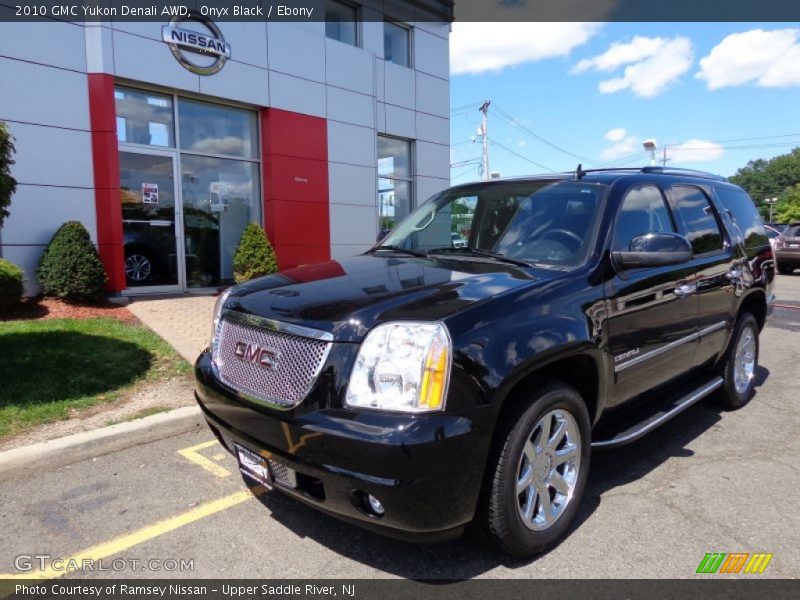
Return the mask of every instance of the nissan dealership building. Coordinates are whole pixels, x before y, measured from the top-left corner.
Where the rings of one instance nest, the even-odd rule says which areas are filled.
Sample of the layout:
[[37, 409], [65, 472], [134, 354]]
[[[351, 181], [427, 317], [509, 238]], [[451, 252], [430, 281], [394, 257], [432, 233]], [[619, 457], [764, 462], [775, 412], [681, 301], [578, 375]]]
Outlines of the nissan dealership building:
[[379, 233], [449, 183], [449, 22], [433, 20], [420, 6], [445, 8], [449, 3], [391, 0], [357, 3], [323, 0], [325, 19], [292, 22], [211, 20], [197, 14], [147, 21], [0, 23], [0, 116], [15, 137], [16, 155], [12, 174], [19, 181], [5, 226], [0, 231], [0, 255], [25, 269], [27, 294], [38, 292], [35, 272], [40, 255], [56, 229], [67, 220], [78, 220], [88, 228], [108, 274], [108, 292], [130, 294], [212, 289], [232, 282], [232, 257], [247, 222], [262, 224], [275, 248], [281, 269], [351, 255], [371, 247]]

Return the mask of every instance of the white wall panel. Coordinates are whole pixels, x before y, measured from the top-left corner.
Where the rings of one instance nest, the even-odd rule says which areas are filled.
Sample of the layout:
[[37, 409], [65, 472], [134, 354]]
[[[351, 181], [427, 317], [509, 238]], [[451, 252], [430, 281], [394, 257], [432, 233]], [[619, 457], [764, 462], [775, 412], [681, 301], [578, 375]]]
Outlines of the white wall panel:
[[200, 93], [246, 103], [263, 106], [269, 105], [269, 93], [268, 70], [234, 61], [227, 61], [223, 69], [215, 75], [200, 77]]
[[417, 141], [416, 146], [416, 174], [424, 176], [440, 177], [449, 174], [449, 146], [437, 144], [421, 141]]
[[377, 169], [373, 167], [359, 166], [330, 162], [329, 167], [329, 203], [334, 204], [354, 204], [375, 207], [377, 191]]
[[376, 167], [377, 163], [376, 146], [377, 141], [374, 129], [361, 127], [328, 120], [328, 157], [329, 161], [372, 167]]
[[[24, 22], [15, 20], [11, 22], [0, 22], [0, 56], [18, 58], [41, 64], [79, 71], [86, 71], [84, 32], [82, 26], [64, 22]], [[13, 15], [8, 18], [14, 19]]]
[[[0, 58], [0, 82], [15, 82], [12, 93], [0, 92], [0, 119], [89, 130], [88, 86], [86, 74], [16, 60]], [[57, 93], [57, 101], [53, 93]]]
[[69, 130], [43, 126], [14, 123], [9, 123], [9, 127], [16, 140], [15, 164], [12, 168], [12, 173], [19, 183], [92, 188], [94, 184], [92, 163], [91, 136], [89, 132]]
[[415, 28], [414, 33], [414, 66], [416, 70], [444, 79], [449, 79], [449, 44], [448, 40], [442, 38], [431, 34], [419, 28]]
[[338, 121], [373, 128], [375, 127], [375, 102], [374, 97], [334, 87], [327, 87], [327, 118]]
[[340, 204], [330, 204], [331, 244], [357, 245], [362, 244], [368, 247], [374, 244], [377, 234], [377, 208], [373, 206], [360, 206]]
[[272, 71], [269, 71], [269, 94], [270, 106], [276, 108], [324, 118], [326, 114], [326, 87], [322, 84]]
[[363, 253], [374, 245], [375, 241], [373, 239], [371, 243], [351, 244], [336, 244], [331, 246], [331, 258], [334, 260], [348, 258]]
[[67, 221], [76, 220], [82, 222], [92, 236], [92, 240], [96, 242], [96, 223], [95, 200], [93, 190], [32, 185], [19, 185], [12, 199], [10, 210], [11, 215], [7, 220], [0, 235], [3, 244], [47, 244], [58, 227]]
[[422, 73], [416, 72], [416, 110], [445, 118], [449, 117], [449, 82], [445, 80]]
[[412, 139], [416, 138], [416, 126], [415, 111], [391, 105], [386, 105], [386, 125], [385, 132], [389, 135], [397, 136]]
[[330, 85], [374, 96], [374, 60], [373, 55], [362, 49], [341, 42], [325, 38], [326, 56], [326, 81]]
[[325, 37], [287, 23], [268, 23], [268, 53], [269, 69], [322, 83], [325, 82]]
[[450, 141], [450, 124], [449, 119], [435, 116], [420, 112], [416, 112], [416, 128], [417, 138], [421, 140], [440, 144], [449, 145]]
[[225, 38], [231, 47], [231, 58], [236, 61], [267, 69], [267, 24], [263, 22], [241, 22], [225, 21], [217, 23]]
[[[385, 78], [385, 103], [411, 109], [415, 108], [415, 72], [411, 69], [388, 62], [384, 62]], [[449, 112], [449, 105], [445, 109]]]

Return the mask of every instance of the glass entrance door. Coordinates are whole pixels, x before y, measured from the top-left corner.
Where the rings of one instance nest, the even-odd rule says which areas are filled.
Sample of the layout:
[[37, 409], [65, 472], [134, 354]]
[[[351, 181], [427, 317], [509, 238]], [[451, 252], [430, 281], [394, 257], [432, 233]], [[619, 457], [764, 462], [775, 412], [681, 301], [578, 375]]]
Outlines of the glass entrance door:
[[125, 258], [125, 273], [129, 290], [170, 291], [182, 289], [178, 237], [179, 206], [176, 201], [176, 175], [174, 155], [168, 152], [162, 153], [153, 152], [143, 153], [121, 150], [119, 154], [120, 162], [120, 196], [122, 215]]

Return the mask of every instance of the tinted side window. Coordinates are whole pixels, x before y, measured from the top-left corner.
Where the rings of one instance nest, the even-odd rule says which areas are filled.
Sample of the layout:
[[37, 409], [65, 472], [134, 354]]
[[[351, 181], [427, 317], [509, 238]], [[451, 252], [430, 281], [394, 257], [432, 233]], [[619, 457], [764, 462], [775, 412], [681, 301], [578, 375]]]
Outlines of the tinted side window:
[[686, 235], [692, 245], [693, 251], [695, 255], [717, 251], [723, 249], [723, 238], [713, 209], [706, 195], [698, 188], [686, 186], [675, 186], [670, 190], [676, 202], [686, 231]]
[[633, 238], [646, 233], [671, 232], [675, 231], [664, 197], [656, 186], [647, 185], [630, 190], [627, 194], [617, 216], [613, 249], [627, 251]]
[[769, 243], [766, 231], [759, 213], [750, 197], [741, 189], [725, 187], [717, 187], [715, 191], [722, 204], [731, 214], [731, 218], [739, 229], [744, 239], [745, 246], [749, 248], [764, 246]]
[[800, 237], [800, 226], [791, 226], [793, 227], [788, 227], [784, 233], [783, 234], [784, 237]]

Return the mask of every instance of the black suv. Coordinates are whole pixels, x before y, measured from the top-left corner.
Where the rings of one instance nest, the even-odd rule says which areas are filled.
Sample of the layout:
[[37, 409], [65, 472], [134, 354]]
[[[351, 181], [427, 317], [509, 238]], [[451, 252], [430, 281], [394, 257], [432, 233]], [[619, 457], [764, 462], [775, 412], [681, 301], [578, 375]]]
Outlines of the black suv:
[[[632, 442], [709, 394], [727, 408], [740, 408], [752, 398], [760, 335], [772, 303], [773, 255], [758, 212], [744, 190], [706, 173], [652, 167], [480, 182], [451, 188], [425, 202], [374, 248], [357, 257], [292, 269], [234, 287], [220, 296], [215, 313], [211, 348], [196, 361], [197, 399], [216, 437], [237, 458], [247, 481], [279, 490], [332, 515], [392, 536], [413, 540], [441, 540], [458, 534], [474, 520], [503, 551], [523, 557], [554, 545], [567, 531], [585, 488], [592, 450]], [[468, 241], [456, 247], [453, 231]]]

